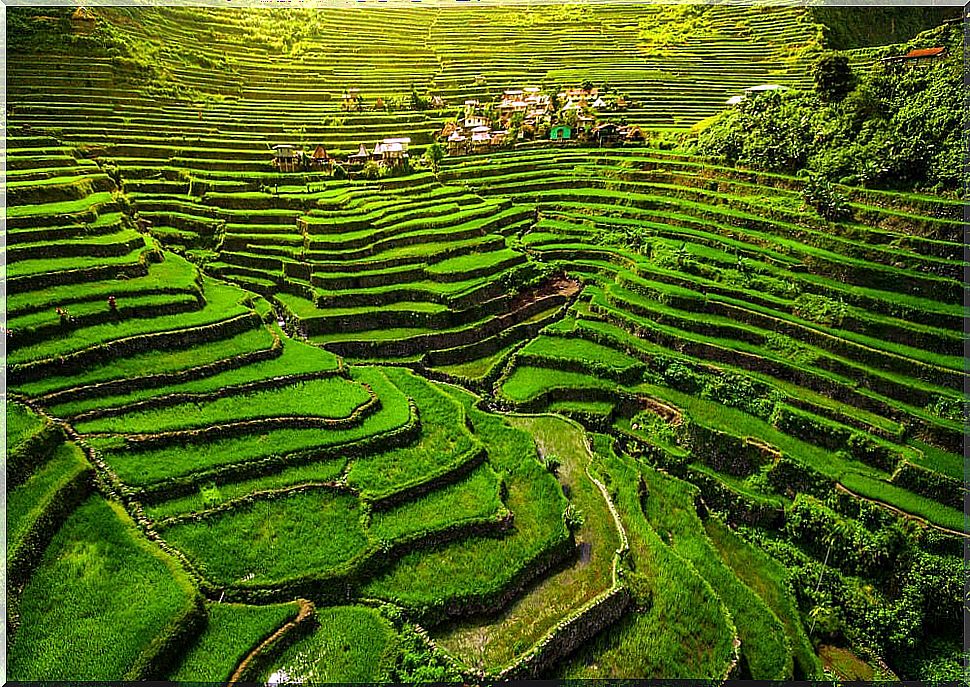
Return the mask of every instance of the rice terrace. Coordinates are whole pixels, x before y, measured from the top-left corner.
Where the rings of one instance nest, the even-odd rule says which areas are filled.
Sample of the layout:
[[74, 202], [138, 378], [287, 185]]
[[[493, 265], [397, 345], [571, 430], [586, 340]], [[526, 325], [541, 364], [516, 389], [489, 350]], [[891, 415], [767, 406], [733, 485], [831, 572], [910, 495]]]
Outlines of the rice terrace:
[[964, 20], [960, 6], [840, 8], [791, 4], [333, 1], [324, 3], [8, 7], [6, 11], [6, 677], [12, 681], [113, 680], [286, 684], [601, 678], [967, 682], [964, 436], [965, 151]]

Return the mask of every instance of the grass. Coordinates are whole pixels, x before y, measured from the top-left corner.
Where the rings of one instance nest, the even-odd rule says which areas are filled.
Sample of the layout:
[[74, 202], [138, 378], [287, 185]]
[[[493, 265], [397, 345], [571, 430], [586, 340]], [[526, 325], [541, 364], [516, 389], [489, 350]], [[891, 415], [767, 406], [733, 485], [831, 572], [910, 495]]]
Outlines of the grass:
[[584, 514], [584, 523], [574, 535], [582, 553], [570, 565], [547, 576], [495, 617], [470, 619], [441, 627], [433, 633], [437, 644], [466, 663], [484, 669], [500, 669], [535, 643], [560, 620], [611, 587], [614, 553], [620, 546], [619, 532], [602, 494], [584, 471], [592, 458], [586, 448], [583, 432], [579, 427], [560, 418], [550, 416], [518, 417], [508, 419], [511, 425], [532, 435], [543, 455], [557, 457], [561, 462], [556, 476], [569, 490], [569, 500]]
[[429, 267], [428, 272], [432, 274], [443, 273], [456, 273], [467, 272], [500, 265], [504, 262], [522, 255], [515, 251], [506, 249], [485, 254], [486, 255], [474, 254], [446, 259]]
[[[138, 295], [132, 294], [122, 298], [118, 305], [120, 312], [114, 317], [123, 318], [136, 318], [153, 315], [160, 309], [174, 307], [186, 310], [196, 309], [198, 303], [196, 295], [189, 292], [184, 293], [156, 295], [157, 294]], [[59, 326], [60, 319], [56, 312], [52, 310], [35, 312], [8, 321], [9, 327], [15, 331], [34, 330], [39, 338], [50, 338], [64, 335]], [[102, 317], [111, 313], [106, 299], [94, 301], [85, 301], [73, 304], [68, 311], [72, 316], [83, 323], [86, 317]], [[39, 334], [46, 328], [45, 334]]]
[[250, 312], [248, 308], [240, 303], [245, 294], [236, 287], [209, 281], [205, 290], [207, 306], [195, 312], [154, 318], [124, 320], [119, 323], [92, 325], [71, 332], [70, 336], [46, 341], [34, 346], [13, 351], [8, 358], [10, 365], [64, 355], [113, 340], [146, 334], [211, 324]]
[[710, 584], [701, 577], [693, 566], [664, 543], [641, 512], [637, 491], [639, 466], [629, 459], [617, 457], [603, 437], [596, 437], [596, 469], [606, 478], [630, 541], [630, 557], [625, 566], [624, 579], [634, 593], [637, 606], [615, 624], [586, 644], [557, 668], [555, 674], [558, 679], [650, 678], [663, 679], [718, 679], [724, 676], [730, 662], [735, 631], [729, 615]]
[[609, 347], [605, 346], [580, 338], [540, 336], [528, 344], [519, 352], [523, 355], [532, 355], [542, 358], [554, 360], [575, 360], [598, 363], [621, 372], [640, 365], [639, 361], [626, 354]]
[[779, 680], [790, 679], [793, 673], [791, 649], [782, 625], [774, 613], [719, 557], [695, 511], [694, 500], [697, 488], [642, 465], [640, 470], [649, 489], [649, 496], [646, 500], [645, 516], [655, 531], [668, 538], [672, 549], [691, 563], [700, 575], [709, 582], [732, 616], [741, 641], [741, 651], [751, 678], [757, 680]]
[[841, 679], [849, 681], [872, 681], [877, 677], [873, 668], [847, 648], [828, 645], [824, 645], [819, 648], [819, 654], [825, 667], [833, 672]]
[[136, 665], [143, 651], [194, 606], [197, 592], [173, 559], [142, 537], [120, 506], [93, 495], [69, 518], [55, 536], [23, 592], [20, 609], [22, 623], [8, 651], [8, 676], [15, 680], [102, 680], [107, 676], [124, 676]]
[[[771, 385], [790, 396], [840, 415], [849, 415], [873, 427], [892, 433], [901, 429], [898, 423], [870, 411], [848, 405], [801, 386], [761, 373], [742, 370], [729, 366], [720, 366], [723, 371], [743, 374], [751, 378]], [[623, 329], [607, 322], [590, 320], [582, 320], [577, 325], [578, 330], [594, 336], [602, 336], [618, 345], [629, 346], [646, 354], [670, 356], [679, 361], [690, 362], [688, 357], [674, 355], [672, 351], [635, 336]]]
[[406, 371], [389, 369], [385, 372], [398, 388], [418, 403], [422, 425], [420, 437], [417, 442], [408, 446], [366, 456], [354, 461], [348, 473], [348, 482], [369, 495], [382, 495], [427, 476], [445, 472], [466, 458], [468, 453], [478, 445], [464, 425], [464, 412], [460, 405], [430, 383]]
[[121, 432], [132, 434], [164, 432], [204, 427], [254, 419], [278, 417], [310, 417], [328, 419], [346, 418], [372, 398], [361, 384], [337, 377], [286, 384], [282, 383], [275, 389], [244, 394], [230, 395], [210, 400], [155, 409], [134, 411], [115, 417], [78, 422], [76, 426], [80, 433]]
[[13, 278], [69, 270], [80, 270], [97, 267], [133, 265], [138, 264], [140, 258], [147, 247], [151, 245], [142, 245], [121, 256], [113, 257], [74, 257], [33, 259], [14, 262], [8, 265], [8, 277]]
[[501, 363], [512, 350], [516, 348], [519, 342], [513, 342], [493, 354], [465, 362], [448, 365], [437, 366], [433, 369], [458, 377], [463, 377], [474, 380], [479, 380], [484, 378], [493, 370], [495, 366]]
[[834, 453], [786, 435], [764, 421], [735, 408], [656, 385], [641, 384], [637, 388], [671, 403], [687, 412], [692, 419], [708, 427], [739, 437], [756, 437], [828, 477], [838, 479], [851, 471], [867, 475], [880, 475], [879, 471], [857, 461], [847, 460]]
[[215, 483], [203, 484], [194, 494], [144, 506], [147, 516], [157, 520], [203, 510], [255, 492], [283, 488], [316, 482], [335, 482], [343, 473], [346, 467], [346, 459], [334, 458], [333, 459], [285, 468], [264, 477], [253, 479], [216, 485]]
[[382, 405], [379, 411], [368, 416], [358, 426], [336, 430], [314, 429], [303, 430], [289, 429], [254, 435], [138, 451], [129, 450], [115, 439], [90, 438], [89, 443], [101, 450], [106, 461], [122, 480], [132, 485], [142, 485], [160, 482], [172, 477], [205, 471], [217, 470], [227, 465], [243, 463], [273, 456], [281, 457], [298, 452], [322, 450], [392, 431], [405, 425], [409, 419], [409, 409], [406, 398], [377, 368], [354, 368], [353, 379], [368, 383], [381, 400]]
[[841, 483], [847, 488], [864, 497], [888, 504], [904, 512], [924, 519], [935, 525], [959, 532], [965, 532], [965, 514], [955, 509], [943, 505], [929, 498], [914, 493], [884, 481], [859, 474], [847, 473], [842, 476]]
[[8, 557], [19, 548], [26, 532], [35, 525], [44, 512], [55, 505], [61, 490], [84, 476], [91, 469], [82, 451], [74, 443], [61, 443], [49, 458], [25, 483], [7, 493], [6, 512]]
[[432, 551], [408, 553], [389, 569], [366, 585], [362, 591], [366, 595], [395, 600], [407, 606], [441, 603], [450, 598], [487, 595], [499, 591], [530, 561], [568, 536], [562, 518], [565, 501], [555, 479], [539, 465], [531, 439], [527, 434], [510, 426], [502, 418], [477, 411], [472, 406], [475, 397], [455, 388], [448, 392], [463, 404], [478, 435], [488, 449], [489, 463], [508, 485], [507, 507], [515, 515], [515, 527], [511, 534], [500, 539], [474, 537], [440, 547]]
[[[108, 395], [52, 406], [60, 416], [70, 416], [93, 409], [120, 406], [165, 394], [181, 393], [198, 394], [208, 393], [261, 380], [295, 375], [317, 373], [324, 374], [338, 369], [337, 357], [321, 349], [293, 340], [286, 340], [281, 355], [275, 358], [231, 369], [212, 375], [197, 374], [190, 380], [178, 383], [141, 389], [122, 395]], [[242, 335], [247, 343], [251, 342], [251, 347], [242, 351], [263, 349], [270, 340], [266, 330], [255, 330]], [[215, 355], [208, 348], [221, 349], [220, 342], [214, 342], [199, 352], [200, 361], [192, 360], [193, 365], [203, 364]]]
[[44, 419], [25, 406], [8, 400], [6, 407], [6, 423], [5, 427], [6, 437], [6, 446], [8, 452], [41, 429], [44, 423]]
[[51, 217], [82, 212], [111, 202], [113, 196], [108, 192], [99, 192], [79, 199], [52, 203], [15, 206], [7, 208], [6, 213], [7, 218], [42, 217]]
[[722, 522], [714, 517], [704, 521], [704, 527], [710, 540], [717, 548], [721, 558], [748, 587], [753, 590], [784, 624], [785, 633], [792, 648], [795, 667], [795, 679], [818, 679], [821, 675], [821, 664], [806, 633], [798, 607], [791, 590], [788, 571], [776, 561], [735, 534]]
[[529, 366], [517, 366], [512, 373], [502, 383], [502, 394], [514, 401], [523, 402], [531, 400], [552, 389], [559, 388], [594, 389], [612, 390], [616, 388], [615, 383], [582, 373], [558, 370], [550, 368], [541, 368]]
[[266, 683], [343, 683], [376, 682], [388, 679], [388, 669], [396, 647], [396, 636], [391, 625], [372, 608], [354, 606], [337, 606], [317, 610], [318, 628], [311, 634], [287, 648], [261, 678]]
[[923, 456], [914, 461], [922, 466], [955, 479], [963, 479], [965, 474], [965, 466], [963, 457], [955, 453], [944, 451], [936, 447], [913, 439], [911, 443]]
[[[114, 380], [168, 374], [229, 359], [233, 356], [270, 348], [273, 340], [268, 328], [258, 327], [225, 339], [205, 342], [197, 345], [169, 351], [150, 350], [129, 356], [114, 358], [107, 363], [82, 370], [77, 370], [66, 376], [51, 376], [21, 385], [18, 390], [30, 395], [39, 395], [70, 388], [102, 383]], [[58, 412], [80, 412], [90, 407], [79, 401], [62, 409]], [[93, 407], [99, 407], [102, 402], [98, 401]], [[133, 395], [132, 400], [140, 397]]]
[[264, 606], [250, 606], [226, 603], [209, 603], [207, 607], [208, 622], [205, 630], [185, 654], [180, 664], [168, 676], [169, 680], [177, 682], [224, 682], [228, 679], [245, 656], [262, 641], [285, 623], [293, 619], [299, 610], [296, 603], [276, 604]]
[[163, 528], [162, 537], [185, 552], [210, 580], [219, 585], [231, 585], [245, 582], [253, 585], [268, 584], [312, 574], [320, 574], [336, 568], [363, 552], [367, 546], [367, 538], [360, 521], [360, 511], [357, 499], [351, 496], [318, 489], [271, 500], [261, 500], [210, 516], [201, 521], [190, 521]]
[[434, 491], [419, 499], [406, 502], [392, 510], [375, 512], [371, 517], [368, 535], [380, 541], [390, 541], [425, 531], [433, 530], [464, 521], [478, 521], [495, 517], [504, 509], [500, 495], [500, 479], [488, 465], [483, 465], [473, 471], [467, 478]]

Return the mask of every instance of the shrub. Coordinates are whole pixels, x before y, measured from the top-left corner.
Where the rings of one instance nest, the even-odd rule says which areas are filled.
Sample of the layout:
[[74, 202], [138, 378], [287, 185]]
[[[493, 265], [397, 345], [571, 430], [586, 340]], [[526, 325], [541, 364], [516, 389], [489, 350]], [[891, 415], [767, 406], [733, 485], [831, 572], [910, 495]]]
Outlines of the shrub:
[[557, 474], [558, 470], [561, 465], [561, 461], [558, 456], [548, 454], [544, 454], [540, 456], [540, 461], [545, 469], [554, 475]]
[[830, 54], [821, 58], [816, 64], [813, 71], [813, 75], [816, 91], [821, 99], [828, 102], [838, 102], [844, 99], [849, 92], [854, 88], [856, 78], [845, 55]]
[[381, 167], [374, 161], [368, 161], [363, 167], [360, 174], [364, 179], [371, 180], [375, 180], [381, 178]]
[[839, 221], [847, 219], [851, 216], [851, 210], [845, 195], [837, 191], [834, 185], [820, 176], [810, 176], [803, 190], [803, 197], [806, 204], [814, 209], [821, 217], [830, 221]]
[[566, 526], [570, 531], [574, 532], [580, 529], [585, 524], [585, 516], [582, 510], [577, 507], [573, 504], [569, 504], [566, 508], [563, 514], [563, 520]]
[[927, 410], [938, 417], [956, 422], [963, 422], [968, 412], [967, 407], [967, 403], [950, 397], [938, 396], [935, 401], [927, 406]]
[[958, 26], [944, 26], [922, 35], [909, 46], [944, 45], [952, 55], [919, 69], [905, 64], [874, 64], [873, 68], [859, 78], [857, 85], [843, 57], [828, 56], [815, 69], [816, 87], [812, 90], [772, 91], [750, 97], [716, 117], [698, 136], [695, 152], [761, 168], [792, 173], [806, 167], [831, 180], [844, 179], [849, 183], [890, 188], [944, 190], [954, 192], [962, 187], [962, 138], [968, 115], [963, 102], [963, 41]]
[[848, 308], [844, 301], [813, 294], [801, 294], [795, 300], [792, 312], [795, 316], [820, 324], [839, 327], [848, 313]]

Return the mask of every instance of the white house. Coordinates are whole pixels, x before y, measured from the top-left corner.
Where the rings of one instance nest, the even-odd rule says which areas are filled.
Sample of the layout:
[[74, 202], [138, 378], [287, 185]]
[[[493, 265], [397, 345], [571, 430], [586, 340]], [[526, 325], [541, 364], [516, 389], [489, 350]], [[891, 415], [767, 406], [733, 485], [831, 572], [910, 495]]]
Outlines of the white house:
[[478, 114], [472, 114], [465, 117], [463, 125], [465, 129], [473, 129], [477, 127], [488, 125], [488, 120], [484, 115]]

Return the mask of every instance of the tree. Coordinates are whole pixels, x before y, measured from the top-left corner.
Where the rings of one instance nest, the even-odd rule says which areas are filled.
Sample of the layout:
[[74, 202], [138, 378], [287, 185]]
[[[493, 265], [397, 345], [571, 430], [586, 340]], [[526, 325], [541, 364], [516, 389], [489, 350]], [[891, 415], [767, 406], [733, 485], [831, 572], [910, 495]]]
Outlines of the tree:
[[578, 123], [578, 114], [577, 110], [569, 110], [561, 112], [559, 119], [560, 119], [559, 123], [575, 128]]
[[813, 73], [816, 91], [822, 101], [833, 103], [841, 102], [853, 89], [856, 84], [856, 78], [849, 64], [847, 56], [842, 55], [830, 54], [821, 58], [815, 66]]
[[445, 156], [445, 149], [437, 142], [431, 144], [425, 152], [425, 156], [429, 164], [434, 175], [437, 176], [440, 168], [440, 164]]
[[429, 101], [420, 97], [415, 87], [412, 86], [412, 89], [410, 95], [410, 110], [421, 111], [429, 109]]

